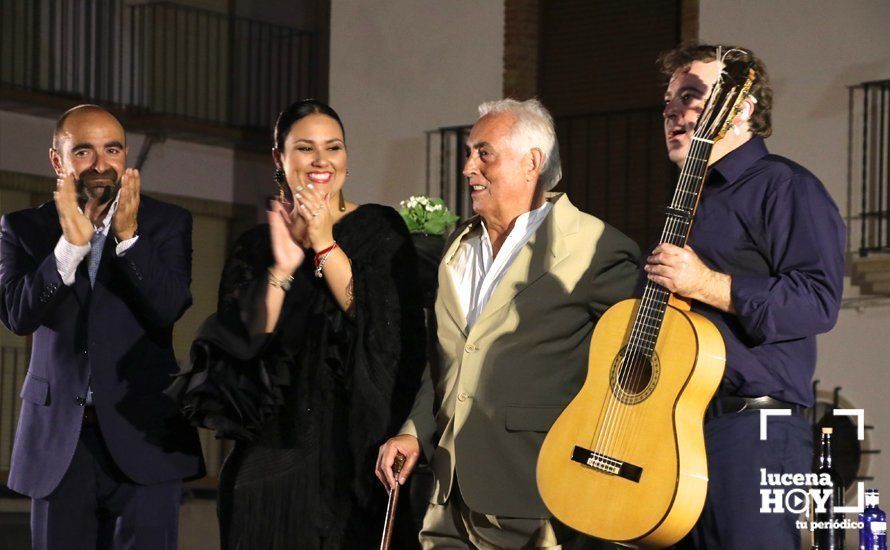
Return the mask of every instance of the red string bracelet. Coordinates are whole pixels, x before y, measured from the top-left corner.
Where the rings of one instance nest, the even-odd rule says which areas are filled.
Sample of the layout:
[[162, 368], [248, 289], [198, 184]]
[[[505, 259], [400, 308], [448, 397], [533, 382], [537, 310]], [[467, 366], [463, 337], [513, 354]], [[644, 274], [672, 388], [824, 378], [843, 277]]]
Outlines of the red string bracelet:
[[322, 257], [334, 250], [339, 248], [339, 244], [335, 241], [332, 245], [316, 253], [314, 257], [314, 264], [317, 268], [320, 262]]

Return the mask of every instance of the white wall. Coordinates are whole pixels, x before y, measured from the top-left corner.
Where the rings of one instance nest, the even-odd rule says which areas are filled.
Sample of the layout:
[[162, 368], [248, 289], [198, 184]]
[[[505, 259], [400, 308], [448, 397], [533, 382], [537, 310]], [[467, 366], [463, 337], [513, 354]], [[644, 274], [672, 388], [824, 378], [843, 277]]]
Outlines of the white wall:
[[[863, 0], [840, 2], [825, 0], [749, 0], [743, 3], [732, 0], [703, 0], [700, 4], [700, 37], [702, 41], [732, 43], [751, 48], [767, 65], [775, 91], [774, 134], [766, 143], [773, 152], [785, 155], [807, 167], [823, 181], [844, 214], [847, 210], [846, 192], [847, 148], [847, 86], [865, 81], [890, 78], [890, 3], [882, 0]], [[816, 376], [824, 388], [843, 386], [842, 393], [856, 406], [865, 408], [866, 423], [875, 425], [871, 446], [884, 449], [874, 459], [872, 471], [877, 480], [867, 485], [879, 487], [884, 495], [890, 495], [890, 409], [887, 405], [890, 363], [890, 305], [885, 302], [858, 309], [843, 309], [837, 327], [819, 339], [819, 359]], [[849, 289], [848, 295], [855, 295], [855, 289]]]
[[[170, 139], [153, 145], [142, 171], [143, 188], [147, 193], [155, 192], [228, 202], [239, 202], [253, 205], [264, 194], [274, 194], [271, 176], [273, 168], [270, 156], [236, 153], [230, 148], [206, 145], [194, 142]], [[54, 175], [47, 156], [56, 119], [0, 110], [0, 170], [47, 176]], [[143, 134], [127, 132], [129, 152], [127, 165], [132, 166], [135, 162], [145, 138]]]
[[330, 101], [345, 123], [349, 155], [350, 176], [344, 193], [358, 202], [376, 202], [393, 205], [412, 194], [424, 192], [426, 155], [424, 131], [448, 125], [468, 124], [475, 121], [477, 104], [502, 96], [504, 4], [499, 0], [390, 0], [369, 2], [361, 0], [332, 0], [330, 78]]

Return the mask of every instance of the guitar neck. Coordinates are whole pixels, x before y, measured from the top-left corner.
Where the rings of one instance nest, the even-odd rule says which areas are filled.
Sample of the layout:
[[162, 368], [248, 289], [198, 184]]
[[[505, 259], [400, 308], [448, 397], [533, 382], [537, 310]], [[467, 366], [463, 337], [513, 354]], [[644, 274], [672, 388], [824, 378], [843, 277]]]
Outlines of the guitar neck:
[[[686, 245], [703, 184], [713, 143], [696, 135], [693, 138], [671, 202], [666, 211], [666, 220], [659, 242], [672, 244], [681, 248]], [[628, 347], [634, 347], [646, 357], [651, 357], [659, 334], [670, 294], [668, 290], [650, 280], [647, 283], [633, 324]]]

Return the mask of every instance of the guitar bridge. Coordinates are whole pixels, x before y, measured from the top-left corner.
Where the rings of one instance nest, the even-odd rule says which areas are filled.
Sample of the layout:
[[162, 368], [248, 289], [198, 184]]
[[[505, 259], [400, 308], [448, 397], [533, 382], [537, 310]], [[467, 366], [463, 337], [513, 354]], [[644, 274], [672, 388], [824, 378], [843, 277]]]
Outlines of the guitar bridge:
[[575, 445], [571, 460], [610, 475], [615, 475], [634, 482], [639, 482], [643, 471], [641, 467], [615, 459], [604, 454], [586, 449]]

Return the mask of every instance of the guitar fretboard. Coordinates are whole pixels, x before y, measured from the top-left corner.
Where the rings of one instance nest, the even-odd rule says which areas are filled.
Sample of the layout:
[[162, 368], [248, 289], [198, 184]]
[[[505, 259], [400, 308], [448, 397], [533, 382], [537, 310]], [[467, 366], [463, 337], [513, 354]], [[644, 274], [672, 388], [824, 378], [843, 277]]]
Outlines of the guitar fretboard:
[[[714, 142], [694, 135], [671, 202], [666, 211], [667, 217], [659, 242], [672, 244], [682, 248], [686, 244], [704, 180], [712, 147]], [[627, 354], [638, 354], [648, 360], [653, 354], [671, 292], [656, 283], [648, 280], [632, 328], [627, 350]]]

